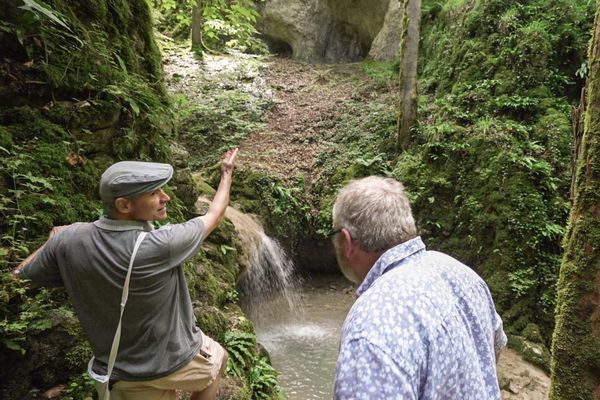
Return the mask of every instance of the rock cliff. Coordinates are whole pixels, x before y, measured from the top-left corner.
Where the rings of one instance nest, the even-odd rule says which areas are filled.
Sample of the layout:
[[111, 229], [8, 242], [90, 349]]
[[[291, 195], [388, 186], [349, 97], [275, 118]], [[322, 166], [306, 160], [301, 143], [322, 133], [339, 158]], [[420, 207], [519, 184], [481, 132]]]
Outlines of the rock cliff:
[[367, 57], [382, 60], [397, 57], [402, 23], [401, 14], [401, 6], [399, 0], [354, 0], [350, 1], [330, 0], [268, 0], [262, 8], [260, 30], [274, 51], [291, 53], [293, 57], [304, 61], [318, 63], [339, 63], [359, 61]]

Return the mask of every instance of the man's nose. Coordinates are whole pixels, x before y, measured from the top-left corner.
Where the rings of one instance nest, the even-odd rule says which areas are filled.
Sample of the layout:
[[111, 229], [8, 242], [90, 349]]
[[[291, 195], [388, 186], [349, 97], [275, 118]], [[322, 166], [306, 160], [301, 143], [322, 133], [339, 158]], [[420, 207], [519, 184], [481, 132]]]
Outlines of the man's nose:
[[161, 189], [161, 194], [160, 192], [161, 198], [161, 202], [166, 202], [170, 201], [170, 197], [165, 191]]

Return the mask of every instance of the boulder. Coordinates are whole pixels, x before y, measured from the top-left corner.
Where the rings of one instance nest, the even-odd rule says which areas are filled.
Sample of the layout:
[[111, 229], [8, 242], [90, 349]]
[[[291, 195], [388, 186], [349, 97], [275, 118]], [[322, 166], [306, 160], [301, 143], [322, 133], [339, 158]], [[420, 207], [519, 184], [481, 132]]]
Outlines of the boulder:
[[376, 60], [390, 60], [399, 57], [400, 40], [403, 27], [402, 11], [402, 7], [399, 0], [390, 0], [389, 7], [385, 16], [384, 22], [382, 27], [372, 43], [369, 53], [369, 58]]
[[379, 60], [395, 58], [398, 53], [401, 23], [402, 23], [399, 0], [267, 0], [262, 9], [259, 29], [274, 52], [289, 53], [295, 58], [309, 62], [339, 63], [360, 61], [368, 56]]
[[306, 1], [298, 0], [270, 0], [265, 3], [261, 13], [260, 29], [267, 42], [272, 45], [287, 44], [291, 49], [293, 57], [304, 61], [317, 62], [321, 60], [324, 53], [326, 34], [332, 19], [325, 0], [310, 0]]

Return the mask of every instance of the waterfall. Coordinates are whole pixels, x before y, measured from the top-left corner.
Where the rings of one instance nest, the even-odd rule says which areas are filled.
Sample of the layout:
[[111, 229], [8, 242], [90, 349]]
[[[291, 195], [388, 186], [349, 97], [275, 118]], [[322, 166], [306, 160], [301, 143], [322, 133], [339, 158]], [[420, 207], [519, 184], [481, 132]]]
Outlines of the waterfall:
[[241, 212], [229, 206], [225, 216], [230, 219], [235, 227], [242, 245], [242, 253], [240, 257], [240, 262], [245, 268], [238, 281], [238, 289], [242, 306], [250, 318], [255, 322], [259, 322], [266, 313], [273, 313], [282, 308], [279, 303], [283, 301], [293, 314], [303, 313], [300, 304], [300, 279], [296, 276], [293, 263], [279, 243], [265, 233], [262, 227], [252, 216]]

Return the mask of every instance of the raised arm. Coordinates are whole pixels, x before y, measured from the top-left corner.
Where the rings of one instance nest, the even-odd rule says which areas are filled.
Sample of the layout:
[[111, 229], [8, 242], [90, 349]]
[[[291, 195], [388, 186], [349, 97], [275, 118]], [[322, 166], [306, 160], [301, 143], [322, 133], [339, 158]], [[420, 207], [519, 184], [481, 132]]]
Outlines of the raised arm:
[[200, 217], [204, 223], [205, 229], [205, 237], [209, 235], [218, 225], [224, 216], [229, 201], [233, 170], [235, 158], [238, 152], [238, 147], [225, 153], [222, 158], [221, 171], [221, 179], [215, 195], [211, 203], [207, 212], [204, 216]]

